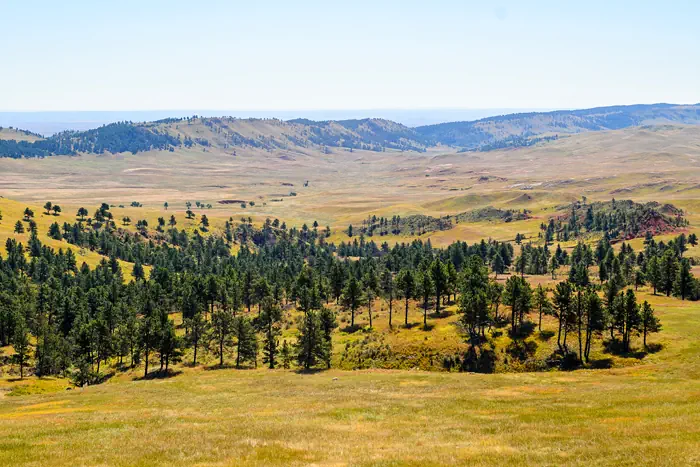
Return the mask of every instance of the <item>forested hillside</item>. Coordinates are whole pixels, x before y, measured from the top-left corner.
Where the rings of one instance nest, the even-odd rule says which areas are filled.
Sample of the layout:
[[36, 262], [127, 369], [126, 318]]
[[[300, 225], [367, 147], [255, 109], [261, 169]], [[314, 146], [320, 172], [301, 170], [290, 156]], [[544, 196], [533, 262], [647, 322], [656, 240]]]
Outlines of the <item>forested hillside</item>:
[[646, 105], [616, 106], [577, 110], [567, 110], [539, 113], [513, 114], [482, 119], [477, 121], [448, 123], [419, 127], [415, 129], [428, 143], [448, 145], [473, 150], [483, 148], [493, 149], [528, 145], [531, 140], [546, 137], [594, 131], [615, 130], [634, 126], [664, 124], [700, 124], [700, 105], [685, 106], [669, 104]]
[[0, 139], [0, 157], [42, 157], [54, 155], [73, 155], [79, 153], [129, 152], [135, 153], [152, 150], [167, 150], [183, 146], [213, 147], [222, 150], [238, 148], [254, 148], [267, 150], [300, 149], [309, 148], [324, 152], [334, 149], [379, 151], [394, 150], [424, 152], [426, 148], [440, 145], [453, 147], [462, 151], [485, 151], [514, 147], [523, 147], [554, 140], [563, 135], [594, 131], [615, 130], [633, 126], [667, 124], [700, 124], [700, 106], [683, 106], [668, 104], [619, 106], [579, 110], [504, 115], [470, 122], [457, 122], [411, 128], [389, 120], [370, 118], [355, 120], [327, 121], [320, 122], [303, 119], [284, 121], [276, 119], [240, 119], [231, 117], [166, 119], [149, 123], [120, 122], [81, 132], [68, 131], [43, 139], [15, 131], [21, 141], [11, 140], [7, 135]]
[[[0, 264], [0, 345], [13, 345], [13, 360], [23, 378], [26, 369], [40, 376], [67, 375], [79, 385], [99, 383], [105, 377], [100, 371], [111, 363], [133, 367], [143, 364], [144, 375], [149, 375], [149, 362], [158, 359], [161, 373], [187, 355], [196, 366], [198, 355], [213, 354], [221, 367], [233, 353], [236, 367], [264, 365], [305, 368], [403, 368], [410, 365], [430, 369], [488, 372], [554, 369], [593, 365], [591, 343], [605, 341], [608, 353], [626, 355], [634, 344], [631, 339], [639, 334], [646, 352], [648, 335], [659, 331], [659, 323], [649, 303], [638, 303], [634, 289], [648, 283], [656, 291], [685, 300], [700, 299], [700, 282], [692, 275], [690, 260], [683, 255], [689, 245], [697, 245], [697, 236], [683, 234], [667, 242], [649, 239], [640, 253], [625, 244], [617, 253], [605, 237], [594, 247], [580, 242], [571, 250], [524, 244], [519, 254], [511, 243], [483, 240], [470, 245], [459, 240], [444, 248], [434, 248], [429, 241], [379, 245], [363, 237], [337, 246], [327, 241], [332, 231], [303, 226], [299, 230], [275, 219], [256, 226], [244, 219], [237, 225], [228, 220], [221, 232], [210, 231], [207, 215], [200, 215], [198, 228], [191, 232], [178, 229], [175, 216], [160, 219], [155, 229], [138, 219], [135, 231], [117, 225], [109, 205], [103, 202], [90, 218], [85, 207], [61, 220], [62, 210], [47, 202], [43, 209], [56, 220], [45, 233], [38, 230], [33, 209], [25, 208], [22, 219], [8, 219], [18, 236], [29, 232], [27, 246], [9, 237]], [[380, 315], [390, 328], [421, 326], [426, 338], [437, 331], [433, 322], [457, 314], [452, 326], [462, 342], [452, 347], [411, 347], [409, 341], [393, 348], [383, 341], [388, 336], [373, 332]], [[99, 253], [104, 258], [96, 268], [78, 264], [71, 248], [56, 250], [43, 244], [47, 237]], [[558, 326], [556, 344], [544, 346], [532, 337], [536, 325], [542, 334], [542, 315], [552, 317]], [[562, 272], [566, 277], [552, 290], [533, 286], [523, 275], [554, 277]], [[365, 333], [364, 340], [347, 339], [345, 347], [334, 346], [338, 326], [345, 337]], [[125, 277], [119, 260], [133, 263], [132, 279]], [[420, 323], [409, 321], [409, 306], [420, 311]], [[513, 272], [504, 283], [498, 282], [498, 275]]]

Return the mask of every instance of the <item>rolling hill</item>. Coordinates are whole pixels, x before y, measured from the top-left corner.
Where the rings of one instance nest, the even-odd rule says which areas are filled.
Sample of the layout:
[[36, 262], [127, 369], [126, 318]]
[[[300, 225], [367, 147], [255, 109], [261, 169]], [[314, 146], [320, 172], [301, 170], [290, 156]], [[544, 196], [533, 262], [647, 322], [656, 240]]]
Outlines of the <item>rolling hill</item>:
[[700, 124], [700, 105], [652, 104], [648, 105], [614, 106], [579, 110], [513, 114], [482, 119], [478, 121], [445, 123], [415, 128], [417, 132], [423, 137], [426, 144], [440, 144], [469, 149], [478, 149], [487, 145], [491, 146], [500, 142], [500, 147], [521, 146], [523, 142], [533, 138], [545, 136], [572, 134], [594, 131], [616, 130], [636, 126], [666, 124]]
[[372, 118], [349, 120], [329, 121], [262, 119], [243, 119], [227, 117], [204, 118], [200, 117], [172, 118], [146, 123], [118, 122], [87, 131], [65, 131], [47, 138], [16, 130], [3, 130], [0, 139], [0, 157], [44, 157], [54, 155], [74, 155], [80, 153], [135, 153], [153, 150], [171, 150], [180, 146], [215, 147], [224, 150], [236, 148], [251, 148], [267, 150], [295, 150], [314, 149], [328, 152], [330, 147], [380, 152], [391, 150], [424, 152], [429, 147], [446, 146], [465, 151], [480, 151], [527, 146], [556, 139], [563, 135], [621, 129], [637, 126], [671, 124], [700, 125], [700, 105], [653, 104], [649, 105], [615, 106], [579, 110], [512, 114], [473, 121], [445, 123], [413, 128], [388, 120]]

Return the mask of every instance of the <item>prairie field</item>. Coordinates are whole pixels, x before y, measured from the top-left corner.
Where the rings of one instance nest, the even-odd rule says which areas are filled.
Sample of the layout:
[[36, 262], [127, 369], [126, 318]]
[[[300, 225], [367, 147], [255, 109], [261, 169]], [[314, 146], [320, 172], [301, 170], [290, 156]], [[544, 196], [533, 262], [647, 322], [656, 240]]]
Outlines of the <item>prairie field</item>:
[[462, 465], [698, 465], [700, 426], [700, 305], [643, 293], [656, 307], [665, 329], [653, 338], [662, 348], [631, 366], [600, 370], [482, 375], [478, 374], [384, 370], [301, 372], [286, 370], [244, 370], [183, 367], [170, 378], [142, 380], [139, 373], [121, 373], [102, 385], [65, 390], [69, 383], [51, 379], [2, 380], [0, 389], [14, 388], [0, 399], [1, 465], [43, 465], [49, 457], [52, 465]]

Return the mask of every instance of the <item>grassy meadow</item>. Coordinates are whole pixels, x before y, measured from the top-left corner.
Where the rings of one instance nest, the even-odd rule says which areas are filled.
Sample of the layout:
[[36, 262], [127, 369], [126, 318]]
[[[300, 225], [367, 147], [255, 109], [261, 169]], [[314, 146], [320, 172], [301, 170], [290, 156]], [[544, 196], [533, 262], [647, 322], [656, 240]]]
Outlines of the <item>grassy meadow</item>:
[[43, 465], [50, 457], [52, 465], [466, 465], [696, 465], [700, 460], [700, 342], [700, 305], [642, 293], [643, 298], [654, 301], [665, 330], [651, 339], [663, 348], [631, 366], [612, 369], [490, 375], [386, 370], [343, 371], [336, 370], [307, 374], [286, 370], [244, 370], [182, 367], [177, 375], [163, 379], [140, 380], [140, 373], [121, 373], [101, 385], [67, 391], [60, 380], [27, 380], [22, 391], [17, 382], [1, 381], [0, 386], [15, 386], [0, 399], [0, 465]]

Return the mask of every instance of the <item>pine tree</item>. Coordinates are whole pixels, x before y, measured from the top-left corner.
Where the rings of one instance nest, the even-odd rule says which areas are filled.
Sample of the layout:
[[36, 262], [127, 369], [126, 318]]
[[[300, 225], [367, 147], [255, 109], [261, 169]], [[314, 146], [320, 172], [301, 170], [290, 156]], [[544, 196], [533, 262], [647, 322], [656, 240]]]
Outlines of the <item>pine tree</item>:
[[502, 274], [505, 270], [505, 264], [503, 259], [500, 253], [496, 253], [492, 261], [492, 270], [494, 271], [495, 275], [495, 279], [499, 278], [498, 277], [498, 274]]
[[621, 329], [623, 337], [623, 347], [625, 351], [629, 351], [631, 335], [638, 330], [641, 323], [641, 319], [639, 307], [636, 301], [636, 297], [633, 290], [628, 289], [624, 297], [624, 303], [621, 308], [623, 315], [621, 320]]
[[693, 286], [694, 279], [691, 270], [690, 262], [687, 258], [683, 258], [680, 263], [673, 285], [673, 292], [675, 296], [679, 296], [683, 301], [690, 294]]
[[188, 331], [187, 340], [193, 351], [193, 360], [192, 365], [197, 366], [197, 360], [198, 350], [203, 340], [205, 340], [209, 329], [209, 323], [205, 320], [200, 312], [195, 312], [191, 318], [185, 319], [184, 324]]
[[277, 363], [277, 357], [279, 346], [279, 341], [278, 339], [281, 334], [280, 323], [282, 316], [281, 308], [269, 297], [264, 302], [260, 321], [264, 331], [263, 362], [268, 364], [270, 369], [274, 369]]
[[296, 345], [296, 352], [298, 364], [306, 370], [313, 368], [320, 361], [326, 361], [327, 346], [324, 342], [323, 334], [318, 316], [314, 310], [307, 312], [299, 329], [299, 336]]
[[27, 328], [25, 320], [21, 317], [18, 317], [15, 326], [14, 334], [12, 342], [15, 354], [15, 359], [20, 367], [20, 379], [24, 379], [24, 371], [29, 355], [30, 344], [29, 335], [29, 329]]
[[257, 357], [258, 345], [256, 333], [248, 317], [246, 316], [237, 316], [234, 321], [234, 333], [236, 341], [236, 349], [237, 353], [236, 360], [236, 368], [240, 368], [241, 363], [252, 361], [256, 367], [257, 365]]
[[[564, 350], [566, 347], [566, 334], [571, 315], [571, 309], [573, 300], [571, 283], [567, 281], [564, 281], [557, 284], [554, 290], [553, 303], [555, 312], [554, 314], [558, 321], [558, 332], [557, 343], [560, 350]], [[562, 343], [562, 331], [564, 331], [564, 340]]]
[[527, 281], [521, 277], [513, 275], [506, 282], [503, 302], [507, 305], [511, 306], [511, 332], [514, 336], [518, 333], [518, 328], [523, 324], [525, 316], [530, 311], [532, 304], [532, 291], [531, 287]]
[[292, 355], [291, 349], [286, 340], [284, 340], [281, 349], [280, 354], [280, 358], [282, 362], [283, 369], [290, 369], [292, 360], [293, 360]]
[[592, 338], [593, 334], [603, 332], [605, 325], [605, 318], [603, 305], [600, 298], [594, 289], [588, 288], [584, 296], [585, 301], [584, 306], [586, 317], [586, 334], [584, 350], [584, 358], [587, 364], [588, 363], [590, 354]]
[[392, 272], [388, 268], [384, 268], [382, 272], [380, 280], [382, 293], [387, 302], [389, 310], [389, 327], [392, 328], [393, 303], [395, 296], [395, 283]]
[[409, 300], [414, 297], [415, 293], [415, 280], [412, 272], [408, 269], [402, 269], [397, 276], [397, 285], [405, 301], [405, 324], [407, 327], [408, 323]]
[[319, 313], [319, 321], [321, 330], [323, 334], [324, 344], [325, 349], [323, 357], [327, 367], [329, 370], [331, 366], [332, 346], [332, 331], [338, 326], [334, 312], [330, 308], [323, 307]]
[[351, 314], [351, 328], [354, 328], [355, 324], [355, 313], [357, 309], [361, 304], [363, 298], [359, 282], [352, 275], [347, 282], [343, 291], [342, 298], [342, 303], [345, 308], [350, 310]]
[[647, 335], [650, 333], [655, 333], [661, 331], [661, 325], [660, 320], [656, 317], [653, 309], [650, 304], [645, 300], [641, 308], [641, 324], [643, 336], [643, 345], [646, 351], [647, 347]]
[[661, 290], [668, 296], [670, 296], [673, 290], [673, 285], [677, 278], [678, 270], [678, 261], [673, 251], [669, 248], [665, 252], [661, 258], [660, 263]]
[[423, 306], [423, 324], [425, 329], [427, 329], [427, 315], [430, 297], [433, 295], [434, 285], [431, 275], [429, 271], [424, 271], [419, 274], [417, 282], [417, 295], [422, 298]]
[[435, 311], [436, 315], [440, 315], [440, 305], [442, 296], [447, 287], [448, 281], [448, 276], [447, 269], [444, 263], [438, 258], [433, 261], [430, 266], [429, 269], [430, 278], [432, 282], [432, 287], [436, 298]]
[[215, 345], [214, 349], [215, 353], [219, 358], [219, 365], [224, 366], [224, 356], [231, 345], [233, 345], [234, 318], [231, 312], [223, 308], [214, 311], [211, 316], [212, 337], [214, 341]]
[[548, 314], [549, 310], [551, 306], [551, 303], [548, 297], [548, 289], [544, 288], [540, 283], [535, 291], [534, 296], [534, 306], [537, 308], [539, 316], [538, 323], [538, 328], [539, 332], [542, 332], [542, 326], [541, 328], [543, 314]]
[[365, 274], [362, 279], [362, 285], [364, 289], [364, 297], [368, 308], [369, 324], [369, 328], [372, 329], [373, 325], [372, 305], [374, 300], [375, 299], [380, 288], [378, 278], [374, 269], [370, 268]]

